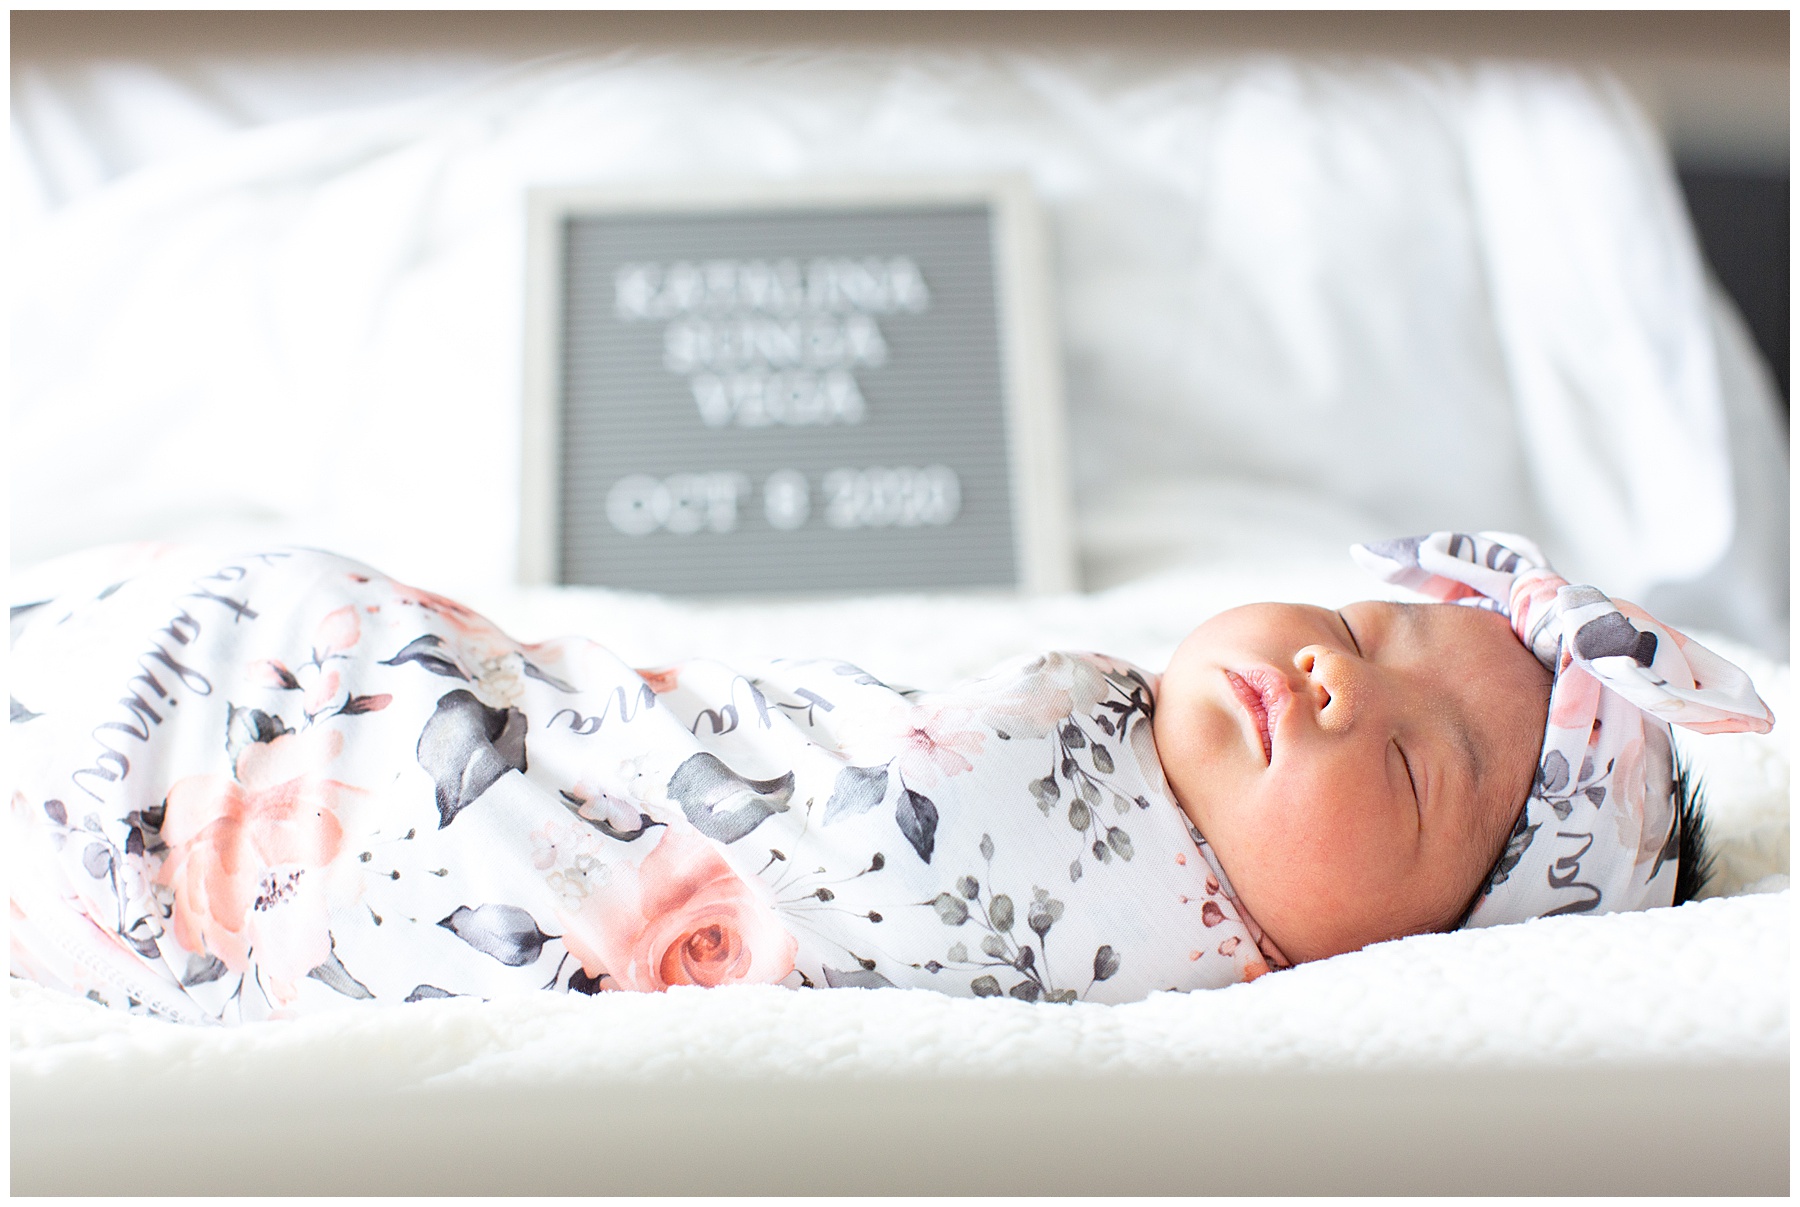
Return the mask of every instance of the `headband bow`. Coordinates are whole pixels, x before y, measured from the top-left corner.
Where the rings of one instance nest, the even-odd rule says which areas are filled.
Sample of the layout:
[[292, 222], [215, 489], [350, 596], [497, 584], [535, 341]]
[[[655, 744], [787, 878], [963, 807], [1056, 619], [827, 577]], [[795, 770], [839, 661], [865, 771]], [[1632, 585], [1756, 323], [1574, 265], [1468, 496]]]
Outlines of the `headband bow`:
[[1679, 843], [1670, 722], [1701, 733], [1771, 730], [1774, 718], [1743, 670], [1628, 602], [1612, 600], [1592, 586], [1572, 585], [1552, 571], [1534, 543], [1515, 534], [1442, 532], [1352, 547], [1353, 560], [1383, 579], [1444, 602], [1484, 608], [1507, 616], [1517, 637], [1554, 676], [1544, 740], [1530, 794], [1467, 926], [1489, 926], [1557, 914], [1633, 910], [1673, 903]]

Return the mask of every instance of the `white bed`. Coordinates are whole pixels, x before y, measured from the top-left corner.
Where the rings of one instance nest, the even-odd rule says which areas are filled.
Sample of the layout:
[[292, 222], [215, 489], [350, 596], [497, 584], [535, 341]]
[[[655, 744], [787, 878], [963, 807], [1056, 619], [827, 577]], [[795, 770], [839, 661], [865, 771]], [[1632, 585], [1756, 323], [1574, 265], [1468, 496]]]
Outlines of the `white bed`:
[[[1338, 602], [1374, 593], [1341, 553], [1347, 541], [1457, 525], [1535, 532], [1565, 571], [1635, 596], [1749, 668], [1782, 727], [1686, 744], [1709, 784], [1718, 867], [1702, 901], [1674, 910], [1409, 939], [1223, 990], [1116, 1007], [1040, 1007], [891, 990], [732, 990], [494, 1003], [448, 1001], [216, 1032], [160, 1025], [12, 982], [12, 1189], [18, 1193], [1003, 1193], [1402, 1192], [1785, 1193], [1788, 1185], [1788, 864], [1787, 469], [1767, 378], [1732, 312], [1708, 288], [1654, 137], [1606, 81], [1523, 68], [899, 52], [750, 57], [696, 52], [512, 65], [467, 61], [333, 99], [325, 65], [250, 68], [205, 59], [42, 69], [15, 79], [14, 565], [111, 538], [203, 536], [330, 545], [475, 605], [524, 640], [580, 631], [644, 665], [676, 657], [836, 653], [892, 681], [939, 685], [1031, 648], [1095, 648], [1159, 668], [1189, 626], [1221, 606], [1264, 597]], [[1052, 215], [1082, 556], [1092, 594], [689, 603], [597, 591], [514, 588], [522, 184], [690, 175], [948, 171], [1026, 170]], [[1610, 423], [1636, 432], [1630, 451], [1555, 436]]]

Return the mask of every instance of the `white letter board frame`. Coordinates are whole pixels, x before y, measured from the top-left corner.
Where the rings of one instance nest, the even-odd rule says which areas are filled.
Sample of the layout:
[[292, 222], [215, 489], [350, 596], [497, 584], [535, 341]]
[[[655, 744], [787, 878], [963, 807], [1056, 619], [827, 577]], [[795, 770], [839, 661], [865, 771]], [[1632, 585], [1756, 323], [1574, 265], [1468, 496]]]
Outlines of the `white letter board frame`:
[[[1013, 581], [959, 587], [893, 585], [876, 589], [1067, 591], [1076, 587], [1061, 379], [1050, 307], [1050, 285], [1042, 214], [1026, 180], [1015, 175], [900, 180], [717, 184], [629, 188], [610, 186], [535, 188], [528, 192], [527, 262], [519, 578], [524, 585], [563, 583], [562, 546], [566, 263], [569, 221], [588, 216], [732, 215], [967, 206], [984, 207], [988, 215], [1012, 535]], [[840, 585], [753, 592], [763, 597], [847, 594], [863, 589], [847, 581]], [[747, 594], [729, 590], [702, 594]]]

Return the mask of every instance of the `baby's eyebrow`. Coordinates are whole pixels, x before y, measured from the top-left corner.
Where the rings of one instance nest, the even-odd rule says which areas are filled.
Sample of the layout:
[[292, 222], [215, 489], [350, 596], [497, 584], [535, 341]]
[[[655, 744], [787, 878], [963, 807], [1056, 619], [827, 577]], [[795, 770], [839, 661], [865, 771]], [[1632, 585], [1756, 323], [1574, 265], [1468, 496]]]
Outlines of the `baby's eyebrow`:
[[1451, 727], [1458, 744], [1462, 747], [1469, 765], [1470, 781], [1472, 787], [1478, 789], [1485, 770], [1479, 746], [1466, 719], [1458, 709], [1451, 712]]

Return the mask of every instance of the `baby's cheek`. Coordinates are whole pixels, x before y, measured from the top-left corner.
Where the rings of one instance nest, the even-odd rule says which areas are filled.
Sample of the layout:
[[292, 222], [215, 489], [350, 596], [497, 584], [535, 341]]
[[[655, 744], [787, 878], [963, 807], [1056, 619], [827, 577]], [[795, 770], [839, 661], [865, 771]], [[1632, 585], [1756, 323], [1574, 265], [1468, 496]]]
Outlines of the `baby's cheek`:
[[[1159, 768], [1167, 786], [1194, 822], [1204, 830], [1200, 817], [1222, 798], [1231, 795], [1241, 774], [1230, 767], [1222, 756], [1220, 736], [1213, 732], [1205, 710], [1165, 705], [1159, 708], [1153, 722], [1154, 749], [1145, 765]], [[1145, 753], [1133, 742], [1133, 751], [1142, 759]]]
[[1390, 827], [1385, 824], [1380, 802], [1372, 796], [1366, 775], [1344, 767], [1322, 767], [1310, 774], [1290, 776], [1273, 785], [1257, 822], [1264, 835], [1263, 848], [1310, 883], [1323, 884], [1353, 877], [1360, 868], [1381, 862]]

